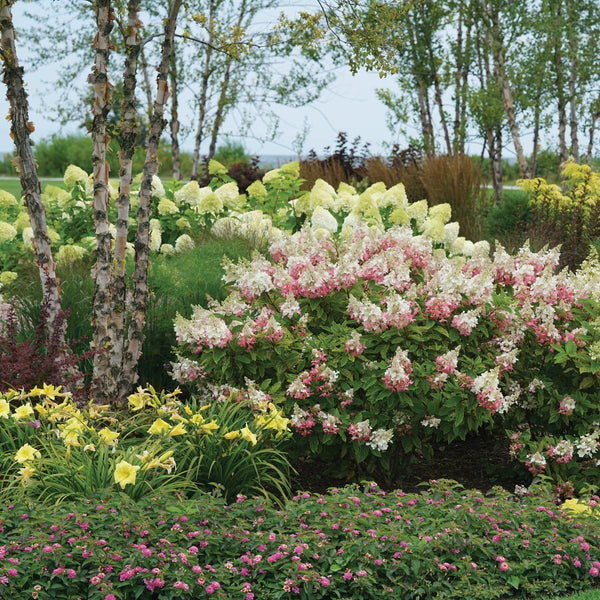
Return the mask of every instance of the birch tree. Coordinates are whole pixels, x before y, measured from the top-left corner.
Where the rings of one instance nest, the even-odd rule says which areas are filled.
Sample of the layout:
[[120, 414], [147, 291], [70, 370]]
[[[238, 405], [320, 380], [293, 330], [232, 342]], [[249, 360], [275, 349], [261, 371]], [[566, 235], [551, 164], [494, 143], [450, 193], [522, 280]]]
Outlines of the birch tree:
[[[41, 197], [41, 188], [34, 160], [30, 135], [34, 129], [33, 125], [29, 120], [29, 111], [27, 94], [25, 90], [24, 71], [19, 65], [11, 7], [15, 2], [7, 0], [0, 0], [0, 28], [1, 42], [0, 53], [3, 69], [3, 80], [6, 87], [6, 95], [10, 106], [11, 136], [15, 144], [16, 152], [16, 167], [19, 175], [25, 207], [28, 213], [33, 232], [32, 243], [41, 281], [43, 298], [48, 308], [47, 332], [48, 338], [53, 336], [61, 308], [59, 289], [47, 226], [45, 210]], [[64, 341], [64, 330], [58, 334]]]
[[139, 1], [130, 0], [128, 7], [127, 56], [125, 76], [123, 122], [125, 149], [121, 154], [121, 175], [118, 207], [117, 238], [113, 257], [106, 213], [108, 198], [108, 172], [100, 164], [104, 158], [106, 140], [105, 117], [107, 106], [107, 89], [103, 83], [106, 78], [105, 57], [108, 51], [110, 20], [110, 0], [97, 0], [96, 7], [98, 34], [94, 41], [97, 57], [93, 75], [95, 89], [93, 138], [94, 142], [94, 161], [98, 166], [94, 171], [94, 198], [97, 246], [97, 260], [94, 270], [96, 285], [93, 307], [94, 343], [96, 350], [108, 350], [95, 354], [94, 371], [98, 397], [103, 400], [120, 402], [129, 394], [137, 379], [137, 365], [140, 357], [148, 298], [149, 229], [152, 180], [158, 170], [158, 152], [160, 138], [166, 123], [164, 112], [169, 92], [168, 88], [169, 68], [171, 64], [176, 23], [182, 0], [173, 0], [167, 17], [164, 21], [164, 36], [161, 46], [161, 60], [158, 69], [157, 88], [146, 146], [146, 156], [140, 186], [135, 243], [135, 264], [129, 322], [125, 328], [125, 317], [127, 308], [124, 264], [128, 225], [129, 192], [131, 183], [131, 143], [126, 136], [135, 139], [134, 108], [137, 57], [139, 53], [138, 20]]
[[510, 132], [521, 177], [525, 178], [530, 176], [529, 169], [522, 142], [521, 129], [515, 106], [515, 95], [514, 86], [508, 70], [507, 59], [508, 48], [519, 45], [526, 11], [526, 5], [512, 2], [509, 7], [506, 2], [499, 2], [495, 0], [481, 0], [479, 25], [485, 30], [486, 43], [490, 51], [493, 63], [493, 76], [501, 95], [503, 107]]

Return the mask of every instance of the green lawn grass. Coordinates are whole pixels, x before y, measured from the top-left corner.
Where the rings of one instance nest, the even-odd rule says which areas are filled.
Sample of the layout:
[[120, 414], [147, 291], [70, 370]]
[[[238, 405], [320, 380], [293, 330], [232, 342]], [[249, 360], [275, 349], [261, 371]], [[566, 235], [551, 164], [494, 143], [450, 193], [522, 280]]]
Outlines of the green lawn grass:
[[[12, 194], [17, 198], [20, 198], [21, 194], [21, 186], [19, 178], [0, 178], [0, 189], [8, 192]], [[53, 180], [41, 180], [42, 191], [44, 191], [45, 187], [50, 184], [55, 186], [64, 187], [63, 181], [60, 179]]]

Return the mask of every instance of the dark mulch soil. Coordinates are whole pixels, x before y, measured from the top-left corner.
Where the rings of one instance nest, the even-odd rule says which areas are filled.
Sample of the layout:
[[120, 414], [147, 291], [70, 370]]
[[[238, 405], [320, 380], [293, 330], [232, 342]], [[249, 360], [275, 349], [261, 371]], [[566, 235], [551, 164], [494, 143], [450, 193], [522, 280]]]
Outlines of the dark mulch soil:
[[495, 486], [500, 486], [512, 492], [517, 484], [528, 486], [533, 478], [523, 465], [510, 458], [505, 438], [496, 437], [486, 433], [436, 449], [432, 459], [419, 461], [402, 470], [392, 478], [379, 477], [370, 475], [357, 475], [350, 481], [337, 478], [331, 475], [331, 465], [316, 461], [308, 460], [299, 462], [293, 465], [299, 473], [293, 479], [292, 489], [320, 493], [324, 492], [330, 487], [340, 487], [348, 483], [375, 480], [383, 490], [402, 490], [407, 493], [423, 490], [428, 482], [435, 479], [448, 479], [457, 481], [466, 489], [477, 489], [485, 493]]

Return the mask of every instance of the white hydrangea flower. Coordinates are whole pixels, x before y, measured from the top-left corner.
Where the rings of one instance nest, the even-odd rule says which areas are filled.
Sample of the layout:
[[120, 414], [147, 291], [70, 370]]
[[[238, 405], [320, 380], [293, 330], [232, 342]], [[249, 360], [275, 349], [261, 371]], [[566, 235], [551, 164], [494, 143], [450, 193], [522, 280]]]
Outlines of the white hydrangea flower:
[[66, 170], [64, 174], [63, 181], [67, 187], [74, 187], [77, 182], [83, 183], [87, 183], [88, 175], [84, 170], [79, 167], [75, 165], [69, 165]]
[[486, 240], [481, 240], [474, 244], [472, 256], [475, 257], [489, 257], [490, 253], [490, 243]]
[[352, 211], [348, 214], [344, 220], [343, 225], [343, 230], [347, 230], [351, 233], [358, 227], [364, 226], [364, 220], [360, 213]]
[[175, 254], [175, 249], [173, 245], [171, 244], [166, 243], [161, 245], [160, 249], [160, 253], [166, 256], [171, 256]]
[[236, 182], [228, 182], [217, 188], [214, 193], [221, 201], [224, 206], [230, 207], [235, 204], [240, 195], [238, 186]]
[[290, 292], [286, 297], [284, 302], [280, 306], [280, 310], [281, 314], [285, 317], [290, 318], [295, 314], [301, 314], [301, 310], [300, 306], [295, 297], [293, 293]]
[[32, 247], [32, 241], [34, 236], [32, 227], [25, 227], [22, 232], [22, 236], [24, 245], [28, 247]]
[[157, 252], [160, 250], [162, 243], [162, 235], [160, 229], [156, 228], [152, 229], [152, 227], [150, 231], [149, 242], [149, 250], [153, 252]]
[[273, 169], [266, 172], [262, 179], [263, 183], [268, 183], [274, 181], [274, 180], [282, 178], [284, 175], [281, 170], [278, 168], [277, 169]]
[[367, 442], [367, 446], [368, 446], [375, 450], [383, 452], [387, 450], [393, 438], [393, 429], [376, 429], [371, 435], [371, 439]]
[[442, 237], [442, 242], [447, 248], [451, 248], [457, 239], [459, 232], [459, 222], [451, 222], [444, 225], [444, 231]]
[[175, 253], [181, 253], [194, 248], [195, 244], [193, 240], [190, 236], [186, 234], [182, 234], [182, 235], [178, 237], [175, 243]]
[[385, 208], [389, 206], [393, 207], [404, 208], [408, 207], [408, 200], [404, 184], [402, 183], [398, 183], [390, 188], [380, 196], [378, 203], [380, 208]]
[[12, 240], [18, 235], [17, 229], [12, 225], [4, 221], [0, 221], [0, 243]]
[[[0, 290], [4, 286], [8, 285], [13, 282], [18, 278], [18, 273], [11, 271], [4, 271], [0, 273]], [[2, 297], [0, 294], [0, 305], [3, 301]]]
[[441, 423], [441, 419], [438, 418], [432, 415], [428, 415], [421, 421], [421, 425], [425, 427], [430, 427], [434, 429], [437, 429]]
[[228, 170], [223, 164], [218, 161], [214, 159], [210, 159], [208, 166], [208, 173], [211, 175], [216, 175], [220, 174], [223, 175], [227, 174]]
[[191, 229], [191, 224], [189, 220], [185, 217], [180, 217], [175, 223], [178, 228], [182, 230], [187, 230]]
[[535, 453], [527, 455], [527, 462], [529, 462], [531, 466], [536, 467], [543, 469], [546, 467], [547, 463], [546, 458], [539, 452], [535, 452]]
[[580, 437], [576, 444], [577, 449], [577, 453], [580, 458], [591, 457], [597, 451], [598, 447], [598, 439], [600, 435], [600, 430], [596, 430], [589, 434]]
[[428, 205], [426, 200], [421, 200], [408, 205], [406, 209], [407, 214], [411, 219], [415, 219], [417, 223], [417, 228], [421, 231], [426, 218], [428, 213]]
[[328, 183], [321, 179], [317, 179], [310, 192], [310, 202], [311, 206], [315, 207], [314, 210], [319, 207], [326, 209], [333, 209], [336, 205], [336, 193], [334, 188]]
[[351, 212], [354, 210], [359, 199], [359, 195], [354, 187], [342, 181], [338, 186], [336, 202], [336, 209], [346, 212]]
[[165, 190], [163, 185], [160, 179], [157, 175], [153, 175], [152, 182], [152, 196], [156, 198], [160, 199], [164, 198], [165, 194]]
[[14, 195], [4, 190], [0, 190], [0, 210], [11, 208], [17, 206], [18, 202]]
[[200, 201], [201, 197], [201, 193], [198, 181], [192, 180], [174, 193], [175, 203], [182, 204], [193, 206], [197, 205]]
[[337, 220], [335, 218], [329, 211], [321, 206], [316, 206], [311, 217], [311, 226], [314, 230], [323, 229], [331, 233], [337, 232], [338, 226]]
[[28, 214], [24, 211], [20, 211], [16, 219], [13, 223], [13, 225], [19, 233], [22, 233], [23, 229], [29, 226], [30, 222]]
[[176, 204], [171, 200], [165, 197], [160, 199], [158, 206], [158, 213], [163, 216], [168, 215], [176, 214], [180, 212]]
[[82, 259], [88, 252], [86, 249], [78, 245], [64, 245], [59, 248], [55, 258], [57, 266], [69, 266]]
[[468, 240], [465, 240], [463, 244], [462, 250], [462, 254], [465, 256], [469, 257], [474, 255], [475, 249], [475, 245], [472, 241]]
[[257, 198], [261, 200], [265, 198], [268, 192], [263, 183], [259, 180], [255, 180], [246, 190], [249, 195], [253, 197]]
[[222, 238], [230, 238], [240, 232], [240, 223], [238, 219], [234, 217], [223, 217], [216, 220], [211, 228], [211, 232], [215, 237]]
[[466, 237], [460, 236], [455, 239], [450, 248], [450, 252], [453, 254], [461, 254], [463, 253], [463, 249], [466, 241]]
[[434, 216], [426, 219], [423, 226], [423, 234], [431, 238], [433, 242], [437, 243], [441, 243], [444, 235], [444, 222], [440, 219]]
[[444, 203], [435, 205], [429, 208], [429, 217], [441, 220], [443, 224], [447, 224], [451, 217], [451, 205], [448, 203]]
[[203, 193], [199, 202], [195, 207], [195, 210], [200, 214], [206, 214], [208, 213], [216, 215], [223, 211], [224, 206], [222, 200], [214, 192], [210, 191], [207, 193]]

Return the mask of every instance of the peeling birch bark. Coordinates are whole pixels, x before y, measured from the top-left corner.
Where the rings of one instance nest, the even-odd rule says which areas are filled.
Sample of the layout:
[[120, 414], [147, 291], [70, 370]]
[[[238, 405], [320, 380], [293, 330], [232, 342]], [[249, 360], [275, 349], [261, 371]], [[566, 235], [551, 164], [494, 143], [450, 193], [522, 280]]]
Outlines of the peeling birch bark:
[[109, 169], [106, 159], [106, 150], [109, 138], [107, 134], [107, 117], [110, 110], [110, 94], [107, 68], [110, 51], [110, 34], [113, 24], [113, 14], [110, 0], [97, 0], [95, 4], [97, 33], [91, 46], [95, 49], [95, 62], [87, 81], [94, 86], [92, 134], [93, 146], [92, 157], [94, 189], [93, 203], [96, 240], [96, 262], [93, 268], [95, 287], [92, 309], [92, 323], [94, 327], [94, 336], [92, 347], [95, 351], [93, 365], [93, 376], [101, 392], [103, 383], [108, 376], [110, 339], [109, 330], [111, 286], [112, 242], [107, 212], [109, 197], [108, 181]]
[[171, 118], [170, 122], [171, 144], [171, 154], [172, 160], [173, 178], [177, 180], [182, 180], [181, 163], [181, 157], [179, 139], [180, 122], [178, 116], [178, 87], [177, 68], [175, 54], [173, 53], [171, 61], [170, 82], [171, 80]]
[[133, 160], [138, 132], [136, 88], [137, 84], [137, 68], [141, 47], [139, 32], [140, 23], [139, 18], [140, 0], [128, 0], [128, 17], [125, 42], [126, 48], [125, 66], [123, 76], [123, 98], [121, 106], [121, 118], [119, 138], [120, 150], [119, 195], [117, 201], [117, 215], [112, 277], [112, 291], [110, 307], [109, 333], [110, 339], [109, 361], [110, 365], [103, 395], [109, 399], [119, 398], [119, 382], [123, 372], [124, 350], [126, 335], [127, 298], [126, 257], [131, 191]]
[[138, 380], [137, 367], [144, 338], [143, 329], [145, 322], [148, 298], [148, 281], [150, 200], [152, 192], [152, 180], [158, 169], [158, 151], [160, 137], [165, 127], [164, 108], [169, 95], [168, 78], [177, 16], [183, 0], [174, 0], [168, 17], [165, 21], [165, 30], [157, 81], [157, 91], [147, 145], [146, 156], [141, 182], [138, 215], [138, 226], [135, 242], [135, 268], [133, 276], [134, 285], [132, 306], [133, 310], [129, 327], [127, 352], [124, 358], [124, 368], [121, 380], [120, 398], [124, 399]]
[[[33, 130], [33, 125], [29, 120], [27, 95], [24, 84], [23, 69], [19, 66], [15, 41], [15, 35], [10, 2], [0, 2], [0, 11], [1, 58], [3, 67], [3, 79], [7, 89], [6, 95], [10, 106], [11, 136], [15, 144], [17, 156], [17, 164], [25, 207], [27, 211], [33, 231], [32, 243], [41, 281], [43, 296], [48, 305], [48, 329], [46, 333], [50, 338], [55, 332], [56, 320], [61, 310], [59, 286], [55, 271], [55, 263], [53, 259], [45, 212], [41, 197], [41, 186], [37, 173], [30, 134]], [[64, 325], [59, 340], [64, 343]]]

